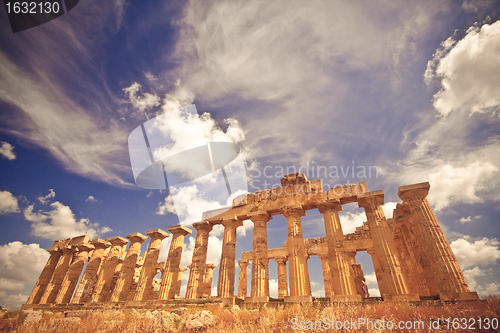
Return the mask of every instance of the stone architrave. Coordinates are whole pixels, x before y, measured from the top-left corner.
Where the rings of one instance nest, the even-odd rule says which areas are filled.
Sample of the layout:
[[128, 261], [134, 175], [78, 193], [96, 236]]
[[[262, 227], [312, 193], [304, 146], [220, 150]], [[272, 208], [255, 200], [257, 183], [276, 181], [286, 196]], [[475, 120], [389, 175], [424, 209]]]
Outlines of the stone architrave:
[[344, 237], [338, 212], [342, 210], [341, 203], [337, 200], [332, 200], [318, 204], [318, 208], [324, 219], [326, 238], [331, 275], [331, 283], [333, 291], [332, 297], [332, 301], [361, 301], [361, 298], [357, 295], [353, 272], [344, 249]]
[[204, 288], [203, 279], [205, 270], [209, 233], [213, 229], [213, 224], [207, 221], [203, 221], [201, 222], [193, 223], [193, 226], [197, 231], [195, 242], [195, 247], [193, 251], [192, 263], [190, 268], [189, 277], [186, 290], [186, 299], [195, 299], [201, 297], [203, 294]]
[[205, 288], [202, 296], [203, 298], [207, 298], [211, 296], [211, 288], [212, 284], [213, 270], [216, 266], [215, 264], [206, 264], [206, 270], [205, 274], [204, 281]]
[[55, 301], [56, 304], [65, 304], [69, 303], [76, 287], [81, 273], [84, 266], [89, 256], [90, 251], [94, 250], [94, 246], [89, 243], [84, 243], [76, 246], [78, 251], [74, 255], [72, 261], [64, 278]]
[[35, 285], [26, 304], [38, 304], [46, 288], [49, 283], [54, 272], [58, 262], [62, 255], [62, 251], [59, 247], [62, 241], [55, 241], [52, 247], [46, 251], [50, 252], [50, 256]]
[[426, 182], [417, 184], [399, 187], [398, 192], [399, 197], [409, 206], [410, 213], [410, 217], [409, 221], [416, 235], [420, 238], [425, 251], [424, 255], [429, 257], [430, 268], [434, 274], [435, 279], [438, 286], [441, 298], [446, 299], [463, 299], [478, 300], [477, 292], [471, 293], [456, 259], [446, 238], [426, 198], [430, 188], [430, 184]]
[[168, 227], [167, 230], [172, 233], [172, 238], [164, 272], [162, 273], [159, 297], [161, 299], [173, 299], [175, 296], [175, 292], [177, 289], [177, 284], [180, 261], [181, 261], [182, 250], [185, 236], [192, 233], [192, 230], [186, 227], [179, 225]]
[[249, 264], [250, 264], [248, 260], [238, 260], [239, 269], [238, 290], [238, 297], [247, 297], [247, 268]]
[[312, 301], [310, 290], [310, 282], [303, 236], [302, 232], [301, 217], [306, 215], [305, 210], [300, 206], [288, 206], [283, 209], [283, 214], [287, 220], [287, 241], [289, 268], [290, 296], [286, 297], [284, 302], [307, 302]]
[[381, 191], [368, 192], [358, 196], [358, 204], [360, 208], [364, 208], [367, 218], [367, 222], [372, 236], [375, 255], [380, 266], [384, 287], [388, 294], [383, 295], [384, 299], [419, 300], [418, 294], [410, 294], [406, 277], [402, 272], [400, 259], [393, 238], [392, 231], [389, 226], [381, 206], [384, 200], [384, 193]]
[[283, 299], [288, 296], [288, 291], [287, 274], [286, 263], [289, 257], [285, 256], [277, 256], [279, 257], [275, 257], [276, 263], [277, 261], [278, 275], [278, 299]]
[[179, 269], [177, 275], [177, 279], [176, 288], [174, 291], [174, 298], [179, 297], [180, 293], [181, 286], [182, 282], [182, 278], [183, 274], [187, 269], [186, 267], [179, 267]]
[[162, 240], [169, 236], [166, 232], [160, 229], [150, 230], [145, 233], [150, 237], [150, 241], [147, 252], [146, 252], [142, 269], [133, 300], [136, 301], [148, 300], [152, 299], [153, 281], [157, 273], [159, 252]]
[[111, 302], [126, 301], [132, 285], [136, 266], [141, 254], [141, 246], [145, 241], [148, 238], [140, 233], [132, 233], [125, 236], [131, 241], [121, 268], [119, 271], [119, 275], [112, 293], [111, 298]]
[[61, 258], [58, 263], [55, 269], [51, 279], [45, 290], [43, 295], [40, 300], [39, 304], [50, 304], [54, 303], [58, 292], [61, 286], [63, 280], [70, 265], [73, 255], [77, 249], [75, 246], [69, 244], [71, 239], [68, 239], [61, 247], [63, 253]]
[[265, 211], [258, 211], [248, 215], [250, 219], [254, 224], [253, 237], [252, 266], [251, 289], [251, 298], [247, 301], [256, 302], [267, 302], [269, 299], [269, 264], [267, 238], [267, 222], [271, 219], [271, 215]]
[[224, 227], [224, 232], [219, 270], [217, 290], [217, 297], [234, 297], [235, 268], [236, 233], [236, 228], [243, 225], [242, 221], [237, 218], [233, 219], [223, 220], [222, 224]]
[[329, 256], [326, 254], [319, 254], [318, 256], [320, 259], [323, 272], [323, 276], [325, 293], [325, 297], [330, 298], [328, 297], [334, 296], [334, 291], [332, 281], [332, 272], [331, 272]]
[[113, 237], [109, 238], [106, 238], [105, 241], [110, 242], [111, 246], [99, 272], [99, 275], [90, 299], [91, 303], [100, 302], [105, 302], [110, 294], [112, 284], [116, 266], [117, 266], [123, 253], [125, 247], [128, 242], [128, 240], [121, 237]]
[[90, 300], [92, 290], [94, 285], [97, 281], [99, 273], [100, 267], [102, 266], [103, 258], [106, 254], [107, 250], [111, 247], [111, 243], [108, 242], [101, 239], [95, 239], [90, 242], [94, 247], [93, 251], [83, 275], [72, 299], [70, 303], [84, 303]]

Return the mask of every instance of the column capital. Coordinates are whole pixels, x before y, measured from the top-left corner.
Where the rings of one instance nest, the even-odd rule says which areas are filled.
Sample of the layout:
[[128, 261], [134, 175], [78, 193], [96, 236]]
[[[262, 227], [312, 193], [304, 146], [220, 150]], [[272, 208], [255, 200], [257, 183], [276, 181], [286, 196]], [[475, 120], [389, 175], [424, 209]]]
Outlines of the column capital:
[[188, 268], [186, 267], [179, 267], [179, 271], [182, 272], [186, 271]]
[[102, 239], [95, 239], [89, 242], [96, 248], [94, 249], [105, 249], [111, 246], [111, 243]]
[[374, 255], [375, 253], [375, 252], [374, 248], [369, 248], [368, 250], [367, 248], [367, 253], [370, 255]]
[[63, 246], [62, 251], [64, 254], [69, 253], [71, 254], [77, 252], [77, 248], [76, 246], [68, 245], [64, 247]]
[[422, 200], [426, 198], [428, 194], [430, 188], [430, 184], [428, 182], [424, 182], [422, 183], [414, 184], [410, 185], [402, 186], [398, 188], [398, 195], [404, 202], [408, 201], [412, 199]]
[[342, 206], [339, 199], [334, 199], [332, 200], [328, 200], [322, 201], [317, 203], [317, 208], [321, 214], [323, 214], [328, 210], [342, 211]]
[[128, 242], [128, 240], [124, 238], [120, 237], [116, 236], [118, 237], [114, 237], [106, 238], [105, 241], [110, 242], [112, 246], [123, 246], [127, 244]]
[[147, 235], [152, 239], [162, 239], [169, 237], [169, 234], [166, 232], [160, 229], [152, 229], [154, 230], [150, 230], [146, 231], [146, 235]]
[[180, 225], [174, 225], [176, 226], [171, 226], [166, 229], [173, 234], [173, 236], [179, 235], [183, 235], [185, 236], [192, 233], [192, 230], [184, 226]]
[[248, 266], [250, 263], [250, 261], [248, 260], [238, 260], [238, 264], [241, 268], [241, 266], [246, 266], [244, 265]]
[[213, 270], [217, 265], [216, 264], [208, 263], [206, 264], [206, 268]]
[[131, 242], [132, 243], [140, 243], [142, 244], [147, 238], [147, 236], [145, 236], [140, 233], [134, 233], [126, 235], [126, 239], [127, 237]]
[[287, 206], [282, 209], [282, 211], [283, 215], [287, 218], [291, 216], [295, 217], [299, 217], [304, 216], [307, 214], [301, 205], [295, 205], [293, 206]]
[[52, 254], [59, 253], [61, 253], [61, 247], [60, 249], [61, 243], [61, 241], [57, 240], [56, 240], [51, 248], [50, 247], [47, 251]]
[[377, 190], [379, 191], [375, 191], [364, 193], [358, 196], [358, 206], [361, 208], [365, 207], [372, 203], [376, 203], [378, 205], [382, 205], [384, 202], [384, 194], [383, 190]]
[[278, 256], [274, 258], [276, 262], [280, 262], [285, 263], [287, 260], [288, 262], [288, 256]]
[[237, 218], [232, 218], [230, 219], [226, 219], [222, 220], [221, 224], [225, 227], [232, 226], [239, 227], [243, 225], [243, 221]]
[[202, 231], [210, 232], [213, 228], [213, 224], [208, 221], [200, 221], [202, 222], [197, 222], [192, 224], [193, 228], [199, 232]]
[[317, 254], [317, 256], [321, 259], [328, 259], [329, 257], [328, 253], [323, 253], [321, 254]]
[[85, 243], [77, 246], [78, 252], [88, 252], [95, 249], [95, 246], [89, 243]]
[[267, 222], [272, 218], [270, 214], [266, 211], [255, 211], [257, 212], [252, 212], [247, 215], [249, 219], [253, 222], [259, 222], [264, 221], [262, 222]]

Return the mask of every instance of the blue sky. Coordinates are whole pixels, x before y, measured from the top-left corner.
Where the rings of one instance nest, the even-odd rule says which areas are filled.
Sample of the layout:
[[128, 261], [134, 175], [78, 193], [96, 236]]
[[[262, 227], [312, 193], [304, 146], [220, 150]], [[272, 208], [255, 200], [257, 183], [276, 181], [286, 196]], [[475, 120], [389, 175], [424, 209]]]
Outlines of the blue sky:
[[[429, 199], [472, 289], [484, 296], [500, 293], [499, 244], [500, 193], [499, 189], [500, 151], [500, 7], [496, 1], [449, 1], [367, 1], [181, 2], [83, 1], [62, 17], [32, 29], [12, 34], [5, 11], [0, 16], [0, 306], [14, 308], [25, 302], [48, 257], [47, 251], [53, 241], [86, 233], [92, 237], [119, 236], [182, 223], [188, 225], [201, 219], [200, 211], [226, 206], [224, 200], [217, 202], [202, 191], [201, 183], [175, 188], [177, 217], [165, 191], [141, 189], [135, 185], [128, 150], [128, 134], [147, 120], [183, 106], [195, 104], [203, 126], [213, 139], [237, 143], [247, 164], [250, 191], [278, 186], [281, 170], [304, 168], [309, 179], [316, 179], [312, 166], [324, 166], [329, 172], [320, 176], [325, 187], [366, 181], [370, 190], [384, 190], [387, 218], [398, 201], [397, 186], [427, 181], [431, 184]], [[276, 216], [268, 225], [269, 248], [279, 247], [286, 239], [286, 218]], [[305, 238], [325, 236], [321, 214], [310, 210], [302, 220]], [[352, 203], [341, 214], [344, 232], [351, 232], [365, 220], [364, 213]], [[238, 229], [237, 258], [252, 247], [251, 222]], [[309, 261], [313, 293], [321, 297], [323, 286], [319, 259], [313, 257]], [[219, 264], [222, 228], [215, 228], [210, 237], [208, 261]], [[363, 267], [371, 293], [376, 294], [377, 288], [368, 254], [362, 252], [357, 258]], [[190, 262], [195, 235], [186, 238], [182, 266]], [[271, 294], [277, 294], [277, 263], [270, 262]], [[169, 239], [162, 242], [161, 260], [167, 255]], [[378, 170], [370, 175], [356, 172], [371, 166]], [[214, 174], [212, 180], [220, 182], [220, 174]], [[215, 268], [213, 288], [218, 282]]]

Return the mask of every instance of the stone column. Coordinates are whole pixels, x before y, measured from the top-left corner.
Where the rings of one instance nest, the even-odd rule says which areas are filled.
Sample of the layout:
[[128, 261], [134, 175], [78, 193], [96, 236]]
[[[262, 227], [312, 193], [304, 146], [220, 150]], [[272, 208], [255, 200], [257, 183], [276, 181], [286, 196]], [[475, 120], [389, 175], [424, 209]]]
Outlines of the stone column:
[[177, 278], [177, 282], [175, 291], [174, 292], [174, 298], [177, 297], [179, 297], [180, 293], [181, 286], [182, 282], [182, 278], [183, 274], [187, 269], [186, 267], [179, 267]]
[[251, 297], [247, 299], [247, 302], [267, 302], [269, 299], [269, 274], [268, 267], [269, 265], [267, 239], [267, 222], [271, 219], [271, 215], [265, 211], [260, 211], [249, 214], [250, 220], [254, 223], [253, 238], [252, 266], [251, 289]]
[[186, 292], [186, 299], [195, 299], [202, 296], [204, 290], [203, 279], [205, 270], [209, 233], [214, 225], [207, 221], [203, 221], [201, 222], [193, 223], [193, 226], [197, 231], [192, 260]]
[[97, 281], [98, 276], [99, 272], [103, 259], [106, 254], [106, 249], [107, 251], [112, 244], [101, 239], [95, 239], [90, 242], [95, 248], [88, 263], [84, 273], [76, 290], [71, 303], [84, 303], [90, 300], [92, 290], [94, 285]]
[[238, 296], [241, 297], [247, 297], [247, 268], [249, 264], [249, 261], [245, 260], [239, 260], [238, 262], [239, 266], [239, 270], [238, 289]]
[[141, 253], [141, 246], [145, 241], [148, 238], [140, 233], [127, 234], [126, 237], [130, 240], [130, 244], [125, 258], [123, 263], [117, 280], [111, 296], [111, 301], [114, 302], [122, 301], [126, 301], [132, 285], [136, 266]]
[[54, 272], [57, 264], [59, 260], [62, 255], [62, 251], [59, 248], [61, 241], [55, 241], [52, 247], [46, 251], [50, 252], [50, 256], [35, 285], [26, 304], [38, 304], [43, 295], [46, 288], [49, 283]]
[[308, 302], [312, 301], [310, 290], [310, 282], [304, 242], [300, 217], [307, 215], [301, 206], [290, 206], [283, 209], [283, 213], [287, 220], [287, 241], [289, 265], [290, 291], [290, 296], [286, 297], [284, 302]]
[[66, 304], [70, 302], [72, 296], [83, 268], [89, 256], [90, 251], [94, 250], [94, 246], [89, 243], [85, 243], [77, 246], [77, 251], [74, 255], [71, 263], [66, 274], [62, 283], [55, 301], [56, 304]]
[[321, 264], [323, 272], [324, 285], [325, 293], [325, 297], [329, 297], [334, 296], [334, 293], [332, 281], [332, 272], [331, 272], [329, 256], [326, 254], [319, 254], [318, 256], [321, 260]]
[[216, 266], [215, 264], [206, 264], [206, 270], [204, 280], [204, 284], [205, 286], [204, 291], [202, 297], [207, 298], [211, 296], [211, 288], [212, 284], [213, 270]]
[[[421, 265], [415, 257], [415, 254], [409, 243], [409, 239], [405, 235], [404, 229], [407, 229], [404, 220], [398, 216], [397, 209], [395, 209], [393, 215], [394, 215], [394, 219], [388, 219], [388, 223], [392, 220], [394, 240], [400, 256], [402, 264], [402, 268], [407, 278], [410, 292], [417, 293], [421, 296], [430, 296], [429, 290], [427, 286], [426, 280], [423, 275], [423, 271]], [[397, 205], [401, 207], [401, 204]]]
[[145, 233], [150, 237], [150, 241], [147, 252], [145, 255], [144, 262], [135, 294], [133, 300], [136, 301], [148, 300], [152, 299], [153, 281], [157, 273], [158, 259], [161, 243], [163, 239], [169, 236], [166, 232], [160, 229], [150, 230]]
[[224, 227], [224, 232], [221, 256], [221, 260], [219, 268], [217, 291], [217, 297], [234, 297], [235, 264], [236, 233], [236, 228], [243, 225], [242, 220], [236, 219], [223, 220], [222, 224]]
[[288, 291], [287, 274], [286, 263], [288, 259], [287, 256], [280, 256], [275, 258], [276, 262], [277, 262], [278, 272], [278, 297], [279, 299], [283, 299], [288, 296]]
[[339, 201], [330, 200], [326, 202], [321, 203], [317, 206], [324, 219], [326, 239], [328, 250], [328, 254], [331, 273], [331, 282], [333, 293], [331, 297], [332, 301], [361, 301], [361, 297], [357, 295], [353, 272], [344, 249], [344, 237], [338, 212], [343, 210]]
[[448, 242], [426, 198], [430, 187], [429, 182], [399, 187], [398, 195], [410, 207], [410, 223], [417, 236], [421, 239], [423, 247], [426, 252], [424, 255], [430, 258], [430, 268], [433, 272], [439, 289], [441, 299], [463, 299], [478, 300], [477, 293], [471, 293], [465, 280], [462, 272]]
[[110, 294], [110, 289], [113, 281], [113, 276], [115, 272], [115, 269], [118, 264], [123, 252], [125, 246], [128, 242], [128, 240], [121, 237], [112, 237], [104, 239], [112, 244], [107, 255], [103, 263], [99, 273], [98, 279], [95, 285], [90, 301], [93, 302], [105, 302]]
[[356, 288], [357, 293], [363, 297], [370, 297], [366, 295], [365, 294], [363, 290], [363, 285], [365, 284], [365, 280], [361, 264], [353, 264], [352, 267], [354, 272]]
[[69, 244], [70, 240], [69, 238], [61, 247], [63, 254], [56, 267], [50, 281], [45, 290], [43, 295], [40, 300], [39, 304], [50, 304], [54, 303], [58, 292], [61, 286], [62, 282], [71, 262], [73, 255], [76, 251], [76, 247]]
[[358, 204], [360, 208], [364, 208], [367, 217], [367, 221], [372, 237], [376, 257], [380, 266], [384, 287], [388, 293], [383, 296], [385, 300], [420, 300], [418, 294], [410, 294], [406, 277], [402, 272], [400, 259], [395, 245], [391, 229], [388, 224], [381, 206], [384, 200], [384, 195], [383, 191], [366, 192], [358, 196]]
[[162, 272], [159, 299], [173, 299], [175, 295], [175, 291], [177, 290], [177, 283], [179, 267], [181, 259], [184, 240], [185, 236], [192, 233], [192, 230], [186, 227], [180, 225], [168, 227], [167, 230], [173, 234], [168, 254], [164, 272]]

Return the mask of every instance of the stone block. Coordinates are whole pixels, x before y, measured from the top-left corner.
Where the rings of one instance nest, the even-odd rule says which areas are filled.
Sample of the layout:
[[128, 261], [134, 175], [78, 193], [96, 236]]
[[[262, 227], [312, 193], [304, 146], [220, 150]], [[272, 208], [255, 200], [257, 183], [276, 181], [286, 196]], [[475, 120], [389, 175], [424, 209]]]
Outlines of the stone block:
[[330, 300], [332, 303], [337, 302], [361, 302], [362, 300], [362, 296], [358, 294], [359, 295], [334, 295], [330, 297]]
[[444, 293], [440, 292], [438, 297], [442, 300], [446, 301], [455, 300], [479, 300], [479, 298], [477, 292], [452, 292]]
[[418, 294], [416, 293], [410, 293], [406, 294], [386, 294], [382, 295], [384, 301], [420, 301], [420, 298]]
[[284, 298], [284, 302], [289, 303], [311, 303], [312, 301], [312, 296], [287, 296]]

